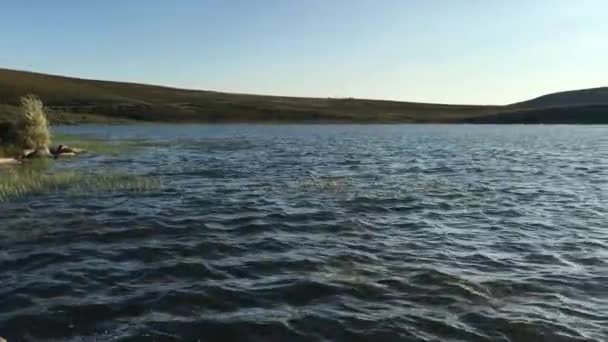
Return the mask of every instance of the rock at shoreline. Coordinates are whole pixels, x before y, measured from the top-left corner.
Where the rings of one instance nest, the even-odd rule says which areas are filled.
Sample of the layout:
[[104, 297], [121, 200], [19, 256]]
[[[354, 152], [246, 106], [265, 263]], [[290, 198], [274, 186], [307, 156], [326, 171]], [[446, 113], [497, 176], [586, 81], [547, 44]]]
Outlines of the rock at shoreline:
[[62, 157], [67, 157], [76, 156], [76, 153], [72, 152], [63, 152], [55, 154], [56, 159], [57, 158]]
[[27, 159], [36, 158], [47, 158], [52, 156], [51, 152], [48, 147], [43, 147], [45, 148], [40, 148], [33, 150], [24, 150], [23, 153], [23, 157]]
[[51, 152], [56, 156], [67, 155], [74, 155], [86, 152], [84, 149], [81, 149], [72, 147], [65, 145], [60, 145]]
[[50, 149], [47, 147], [36, 149], [28, 149], [23, 151], [21, 158], [25, 159], [40, 158], [49, 158], [54, 157], [56, 158], [61, 157], [74, 156], [78, 154], [85, 153], [86, 150], [78, 148], [70, 147], [66, 145], [60, 145], [54, 149]]
[[[0, 158], [0, 165], [15, 165], [20, 163], [19, 161], [13, 158]], [[0, 337], [0, 342], [2, 342], [2, 340]]]

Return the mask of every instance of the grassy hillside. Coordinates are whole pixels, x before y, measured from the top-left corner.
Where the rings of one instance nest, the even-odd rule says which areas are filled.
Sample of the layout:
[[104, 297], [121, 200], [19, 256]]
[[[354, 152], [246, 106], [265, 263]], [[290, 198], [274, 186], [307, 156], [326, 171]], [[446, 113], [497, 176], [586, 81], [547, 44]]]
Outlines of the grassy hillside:
[[469, 118], [465, 120], [466, 122], [477, 123], [526, 123], [533, 124], [537, 123], [554, 124], [608, 124], [608, 87], [596, 88], [559, 92], [545, 95], [526, 101], [513, 104], [502, 108], [499, 113]]
[[497, 107], [483, 106], [446, 105], [372, 100], [348, 99], [279, 97], [177, 89], [150, 85], [78, 79], [3, 69], [0, 69], [0, 104], [9, 105], [16, 105], [20, 96], [29, 93], [34, 93], [41, 97], [54, 113], [63, 113], [63, 116], [51, 116], [51, 120], [58, 121], [66, 120], [81, 121], [92, 115], [102, 115], [111, 119], [183, 122], [190, 121], [213, 122], [254, 121], [303, 121], [368, 122], [448, 122], [495, 112]]
[[506, 110], [497, 114], [473, 117], [463, 120], [464, 122], [471, 123], [515, 124], [597, 124], [608, 124], [608, 105], [591, 105], [587, 106], [570, 106], [526, 109], [518, 110]]
[[500, 123], [608, 123], [608, 88], [598, 88], [550, 94], [528, 101], [506, 106], [451, 105], [344, 98], [304, 98], [254, 95], [180, 89], [149, 85], [80, 79], [4, 69], [0, 69], [0, 121], [14, 116], [19, 97], [28, 93], [38, 94], [49, 108], [51, 123], [61, 123], [147, 121], [170, 122], [376, 122], [384, 123], [401, 122], [441, 122]]
[[546, 108], [569, 107], [595, 106], [602, 105], [608, 106], [608, 87], [604, 87], [602, 88], [596, 88], [568, 91], [560, 92], [546, 95], [522, 102], [511, 105], [511, 107], [520, 108]]
[[[132, 123], [136, 121], [120, 117], [111, 117], [99, 114], [81, 113], [70, 112], [62, 110], [58, 110], [48, 109], [47, 114], [50, 122], [55, 123], [67, 124], [69, 125], [83, 123], [115, 124]], [[0, 122], [6, 121], [11, 122], [15, 121], [20, 111], [20, 108], [12, 105], [0, 104]]]

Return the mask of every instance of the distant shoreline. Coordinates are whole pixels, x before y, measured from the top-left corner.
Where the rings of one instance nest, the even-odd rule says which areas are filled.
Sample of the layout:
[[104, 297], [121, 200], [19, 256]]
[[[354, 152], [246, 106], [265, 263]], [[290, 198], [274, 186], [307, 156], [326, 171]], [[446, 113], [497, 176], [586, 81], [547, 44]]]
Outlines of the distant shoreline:
[[176, 123], [199, 123], [212, 124], [245, 123], [290, 124], [427, 124], [431, 123], [454, 124], [608, 124], [608, 88], [597, 88], [551, 94], [527, 101], [505, 106], [471, 105], [457, 105], [346, 98], [321, 98], [289, 97], [226, 93], [210, 91], [180, 89], [142, 84], [82, 79], [5, 69], [0, 69], [0, 121], [8, 121], [15, 115], [17, 102], [22, 95], [33, 93], [40, 97], [50, 110], [49, 119], [54, 124], [72, 124], [95, 123], [103, 124]]
[[369, 125], [384, 125], [388, 126], [405, 125], [434, 125], [457, 126], [487, 126], [502, 125], [506, 126], [513, 125], [533, 126], [538, 125], [545, 125], [549, 126], [554, 125], [579, 125], [583, 126], [598, 125], [608, 125], [608, 122], [511, 122], [383, 122], [379, 121], [373, 122], [349, 122], [343, 121], [339, 122], [333, 121], [211, 121], [192, 121], [174, 122], [152, 121], [98, 122], [89, 122], [85, 121], [79, 122], [57, 122], [52, 122], [53, 126], [76, 126], [97, 125], [112, 126], [165, 125], [185, 126], [192, 125], [274, 125], [279, 126], [283, 125], [287, 126], [292, 125], [334, 125], [338, 126], [343, 125], [358, 125], [362, 126]]

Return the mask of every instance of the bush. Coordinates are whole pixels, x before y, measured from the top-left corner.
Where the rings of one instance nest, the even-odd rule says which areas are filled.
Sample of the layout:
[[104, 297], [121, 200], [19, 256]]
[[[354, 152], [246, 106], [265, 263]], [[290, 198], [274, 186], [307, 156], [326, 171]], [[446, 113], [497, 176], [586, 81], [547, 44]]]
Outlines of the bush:
[[51, 142], [51, 135], [49, 127], [49, 124], [42, 101], [34, 95], [28, 95], [21, 98], [21, 113], [17, 121], [17, 135], [16, 139], [18, 144], [25, 149], [41, 149], [48, 148]]

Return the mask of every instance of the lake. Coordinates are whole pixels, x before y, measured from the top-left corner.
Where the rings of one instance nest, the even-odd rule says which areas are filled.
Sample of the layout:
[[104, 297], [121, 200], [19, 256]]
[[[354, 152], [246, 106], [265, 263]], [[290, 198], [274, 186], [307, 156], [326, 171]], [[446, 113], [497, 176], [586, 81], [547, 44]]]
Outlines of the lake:
[[608, 335], [608, 126], [327, 125], [151, 125], [136, 126], [88, 126], [58, 127], [55, 131], [126, 142], [134, 146], [117, 154], [91, 154], [55, 161], [52, 170], [127, 174], [155, 179], [159, 186], [142, 191], [75, 192], [60, 189], [0, 203], [0, 335], [10, 341], [435, 341], [604, 341]]

